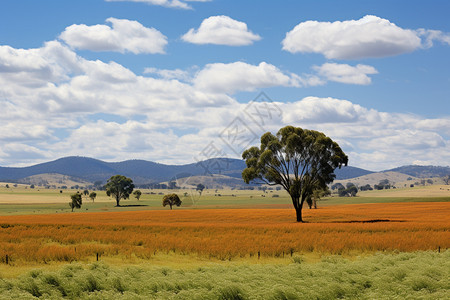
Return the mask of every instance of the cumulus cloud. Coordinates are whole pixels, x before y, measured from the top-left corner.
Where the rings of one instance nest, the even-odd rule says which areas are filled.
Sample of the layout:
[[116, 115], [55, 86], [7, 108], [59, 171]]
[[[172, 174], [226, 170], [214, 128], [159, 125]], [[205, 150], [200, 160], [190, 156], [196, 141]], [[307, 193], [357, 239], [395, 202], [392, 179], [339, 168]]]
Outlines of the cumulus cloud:
[[[0, 142], [0, 165], [20, 165], [40, 162], [68, 155], [82, 155], [115, 161], [138, 158], [168, 163], [186, 163], [207, 158], [200, 154], [211, 142], [230, 157], [238, 157], [220, 135], [227, 131], [239, 133], [245, 128], [245, 138], [256, 144], [260, 135], [267, 131], [276, 132], [281, 126], [292, 125], [321, 131], [340, 143], [349, 156], [351, 165], [378, 171], [419, 160], [437, 164], [450, 160], [450, 117], [426, 118], [417, 115], [388, 113], [367, 108], [344, 99], [307, 97], [286, 103], [262, 98], [260, 102], [242, 103], [230, 96], [236, 92], [279, 86], [304, 87], [304, 82], [321, 80], [286, 72], [266, 62], [255, 65], [239, 62], [227, 64], [209, 64], [198, 70], [163, 70], [151, 68], [139, 76], [119, 63], [85, 59], [60, 42], [50, 42], [38, 49], [17, 49], [6, 46], [0, 47], [0, 106], [2, 110]], [[105, 113], [123, 121], [119, 121], [104, 117]], [[146, 74], [159, 76], [147, 78]]]
[[383, 57], [396, 55], [411, 52], [421, 47], [421, 40], [415, 31], [401, 28], [388, 20], [372, 15], [368, 15], [358, 20], [354, 20], [330, 22], [308, 21], [300, 23], [287, 33], [285, 39], [282, 41], [283, 49], [292, 53], [318, 53], [322, 54], [329, 59], [356, 59], [376, 57]]
[[60, 38], [73, 48], [82, 50], [101, 51], [112, 51], [124, 53], [129, 52], [136, 54], [147, 53], [153, 54], [158, 53], [165, 53], [164, 49], [167, 44], [167, 37], [157, 30], [153, 28], [148, 28], [136, 21], [124, 19], [108, 18], [106, 21], [111, 24], [111, 27], [107, 25], [96, 25], [90, 26], [83, 24], [75, 24], [68, 27], [61, 33]]
[[230, 64], [219, 63], [209, 64], [197, 73], [193, 81], [194, 85], [197, 89], [217, 93], [223, 93], [232, 94], [238, 91], [253, 91], [260, 88], [264, 88], [276, 86], [290, 86], [299, 87], [308, 83], [313, 84], [317, 82], [309, 78], [303, 79], [299, 76], [295, 74], [284, 72], [273, 65], [263, 62], [258, 65], [253, 65], [242, 62], [228, 63]]
[[186, 9], [192, 9], [192, 7], [187, 3], [185, 2], [208, 2], [213, 0], [104, 0], [107, 2], [137, 2], [144, 3], [150, 5], [155, 5], [167, 7], [171, 8]]
[[359, 64], [354, 67], [347, 64], [326, 63], [321, 66], [316, 66], [312, 67], [318, 72], [318, 74], [324, 77], [328, 80], [342, 83], [363, 85], [367, 85], [371, 83], [371, 78], [367, 75], [376, 74], [379, 72], [373, 67], [368, 65]]
[[185, 34], [181, 37], [184, 41], [196, 44], [210, 44], [234, 46], [243, 46], [253, 44], [253, 42], [260, 40], [260, 36], [251, 32], [247, 27], [246, 23], [235, 20], [227, 16], [222, 15], [220, 16], [212, 16], [203, 20], [199, 28], [197, 29], [192, 28]]

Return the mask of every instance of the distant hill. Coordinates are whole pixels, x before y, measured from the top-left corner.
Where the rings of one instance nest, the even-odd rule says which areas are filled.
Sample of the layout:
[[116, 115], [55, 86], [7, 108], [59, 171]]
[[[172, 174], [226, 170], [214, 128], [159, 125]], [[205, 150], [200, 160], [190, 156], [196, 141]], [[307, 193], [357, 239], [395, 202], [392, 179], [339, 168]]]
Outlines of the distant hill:
[[[235, 180], [228, 180], [235, 187], [239, 182], [244, 185], [241, 175], [242, 171], [246, 166], [244, 161], [239, 159], [217, 158], [207, 160], [196, 163], [181, 165], [168, 165], [142, 160], [129, 160], [121, 162], [106, 162], [92, 158], [72, 156], [59, 159], [53, 161], [22, 168], [6, 167], [0, 167], [0, 181], [23, 182], [24, 178], [32, 179], [32, 176], [44, 174], [58, 174], [75, 178], [80, 181], [85, 181], [93, 183], [96, 181], [100, 181], [104, 184], [111, 176], [119, 174], [132, 178], [137, 185], [144, 184], [165, 182], [176, 179], [195, 176], [202, 176], [216, 174], [222, 175]], [[413, 177], [437, 177], [450, 174], [450, 167], [418, 166], [405, 166], [390, 170], [391, 171], [406, 174]], [[335, 170], [336, 180], [345, 180], [375, 173], [364, 169], [349, 166]], [[216, 177], [221, 184], [227, 181], [224, 177]]]
[[387, 171], [390, 171], [397, 172], [401, 173], [420, 178], [442, 177], [448, 175], [450, 175], [450, 167], [432, 166], [407, 165], [409, 166], [404, 166], [396, 168]]
[[168, 165], [142, 160], [131, 160], [111, 163], [91, 158], [81, 157], [67, 157], [56, 160], [32, 166], [19, 168], [9, 167], [0, 167], [0, 180], [7, 181], [17, 181], [31, 176], [43, 174], [59, 174], [74, 177], [91, 182], [100, 181], [104, 183], [112, 176], [119, 174], [132, 178], [136, 184], [155, 183], [184, 177], [214, 174], [220, 174], [241, 179], [241, 173], [245, 166], [245, 162], [237, 159], [219, 158], [211, 159], [195, 163], [183, 165]]
[[343, 180], [362, 176], [374, 173], [374, 172], [359, 168], [355, 167], [347, 166], [348, 167], [343, 167], [340, 169], [336, 169], [335, 172], [336, 176], [336, 180]]

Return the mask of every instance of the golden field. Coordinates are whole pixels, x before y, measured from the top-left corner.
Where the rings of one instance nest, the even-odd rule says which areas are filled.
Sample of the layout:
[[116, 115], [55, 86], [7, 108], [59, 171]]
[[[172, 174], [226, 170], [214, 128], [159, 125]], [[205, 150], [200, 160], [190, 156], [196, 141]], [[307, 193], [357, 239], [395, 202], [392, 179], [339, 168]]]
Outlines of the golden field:
[[355, 252], [437, 250], [450, 248], [450, 202], [416, 202], [414, 203], [388, 203], [341, 205], [328, 206], [312, 210], [304, 209], [304, 218], [307, 223], [295, 223], [295, 210], [287, 205], [279, 205], [274, 208], [206, 209], [133, 211], [5, 216], [0, 216], [0, 260], [5, 261], [7, 255], [10, 263], [18, 265], [29, 262], [72, 261], [92, 259], [99, 253], [100, 257], [140, 258], [149, 259], [158, 253], [196, 254], [201, 256], [222, 259], [231, 259], [235, 257], [255, 257], [259, 254], [264, 257], [279, 257], [293, 253], [304, 253], [315, 252], [327, 254], [342, 254]]

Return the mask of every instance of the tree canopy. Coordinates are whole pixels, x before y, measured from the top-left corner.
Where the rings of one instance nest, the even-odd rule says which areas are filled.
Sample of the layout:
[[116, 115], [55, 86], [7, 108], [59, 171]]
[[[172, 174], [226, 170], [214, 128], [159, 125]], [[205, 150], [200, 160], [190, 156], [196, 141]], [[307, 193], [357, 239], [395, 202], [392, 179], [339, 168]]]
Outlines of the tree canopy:
[[142, 194], [143, 193], [139, 190], [135, 190], [133, 193], [134, 197], [139, 201]]
[[198, 191], [201, 196], [202, 192], [205, 188], [205, 186], [203, 184], [199, 183], [198, 185], [197, 183], [196, 190], [197, 191]]
[[69, 206], [71, 207], [73, 213], [74, 208], [80, 209], [82, 205], [82, 196], [81, 194], [77, 192], [76, 194], [73, 194], [69, 197], [71, 197], [71, 202], [69, 202]]
[[162, 203], [164, 207], [168, 205], [170, 206], [170, 208], [171, 210], [173, 205], [179, 206], [183, 203], [182, 202], [178, 196], [177, 194], [173, 193], [172, 194], [168, 194], [163, 197]]
[[123, 199], [128, 199], [130, 195], [133, 191], [134, 187], [133, 181], [131, 179], [121, 175], [116, 175], [108, 179], [107, 183], [105, 186], [106, 194], [109, 196], [113, 196], [116, 200], [116, 206], [120, 206], [120, 200]]
[[302, 215], [302, 205], [313, 193], [315, 189], [320, 188], [325, 189], [326, 185], [335, 179], [334, 170], [348, 164], [348, 158], [336, 142], [321, 132], [291, 126], [287, 126], [280, 129], [276, 136], [269, 132], [262, 135], [260, 147], [251, 147], [243, 152], [242, 157], [246, 162], [247, 168], [243, 170], [242, 176], [247, 185], [250, 181], [259, 180], [270, 185], [280, 184], [290, 195], [295, 209], [298, 222], [303, 222]]

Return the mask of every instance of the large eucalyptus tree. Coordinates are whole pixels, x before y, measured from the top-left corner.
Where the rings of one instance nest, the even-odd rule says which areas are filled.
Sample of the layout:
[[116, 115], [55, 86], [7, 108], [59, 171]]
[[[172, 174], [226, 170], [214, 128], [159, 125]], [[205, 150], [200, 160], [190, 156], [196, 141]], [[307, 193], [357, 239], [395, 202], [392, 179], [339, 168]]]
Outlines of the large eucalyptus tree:
[[242, 177], [247, 184], [256, 179], [270, 185], [281, 185], [290, 195], [296, 212], [297, 222], [303, 222], [302, 211], [303, 204], [313, 193], [318, 187], [325, 188], [327, 184], [333, 181], [335, 177], [334, 170], [348, 164], [348, 158], [336, 142], [321, 132], [290, 126], [286, 126], [278, 131], [276, 136], [269, 132], [262, 134], [260, 147], [251, 147], [243, 152], [242, 157], [246, 162], [247, 168], [243, 170]]

